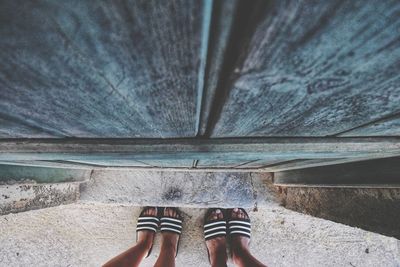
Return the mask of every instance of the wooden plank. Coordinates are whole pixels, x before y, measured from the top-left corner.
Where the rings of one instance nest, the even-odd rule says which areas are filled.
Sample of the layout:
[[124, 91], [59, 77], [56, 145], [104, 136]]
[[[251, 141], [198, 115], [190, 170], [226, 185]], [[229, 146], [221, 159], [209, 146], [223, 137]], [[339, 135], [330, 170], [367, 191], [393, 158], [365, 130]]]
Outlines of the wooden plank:
[[198, 140], [194, 139], [153, 140], [141, 139], [48, 139], [0, 140], [0, 160], [92, 160], [127, 159], [144, 161], [154, 159], [181, 159], [198, 160], [215, 158], [238, 159], [245, 161], [267, 158], [286, 160], [292, 158], [341, 158], [380, 157], [400, 155], [400, 138], [396, 137], [386, 138], [373, 138], [255, 138]]
[[197, 163], [197, 168], [231, 168], [235, 167], [239, 165], [245, 164], [249, 161], [243, 161], [243, 159], [219, 158], [213, 158], [209, 159], [205, 159], [199, 160], [198, 165]]
[[28, 125], [16, 122], [17, 121], [11, 119], [2, 118], [0, 113], [0, 138], [22, 138], [28, 136], [32, 137], [33, 138], [49, 138], [54, 137], [54, 135], [37, 128], [38, 127], [32, 127]]
[[288, 162], [297, 161], [299, 160], [297, 159], [274, 159], [269, 158], [265, 159], [261, 159], [256, 161], [250, 162], [244, 165], [240, 166], [242, 168], [247, 168], [245, 167], [251, 168], [255, 168], [253, 167], [260, 168], [265, 168], [263, 167], [279, 164], [284, 164]]
[[361, 126], [346, 132], [340, 134], [339, 136], [351, 136], [349, 137], [356, 136], [400, 136], [400, 115], [396, 115], [398, 116], [393, 117], [383, 120], [378, 121], [374, 123]]
[[142, 162], [130, 160], [110, 159], [106, 159], [108, 160], [96, 160], [76, 161], [71, 160], [69, 161], [65, 161], [71, 164], [74, 164], [85, 165], [101, 167], [151, 167], [151, 166]]
[[191, 168], [193, 164], [193, 160], [191, 159], [176, 159], [172, 157], [170, 158], [160, 159], [154, 158], [156, 159], [146, 159], [142, 161], [144, 163], [151, 167], [159, 167], [163, 168], [168, 167], [176, 167], [181, 168], [179, 167]]
[[256, 160], [248, 162], [247, 162], [244, 164], [237, 166], [237, 167], [242, 169], [245, 168], [263, 168], [266, 166], [270, 166], [268, 165], [283, 163], [289, 161], [293, 161], [293, 159], [292, 158], [288, 159], [280, 158], [275, 158], [267, 157], [265, 158]]
[[323, 166], [331, 164], [340, 163], [346, 162], [351, 160], [356, 161], [360, 160], [360, 158], [350, 158], [340, 159], [334, 158], [328, 159], [324, 158], [322, 159], [297, 159], [286, 161], [273, 163], [273, 164], [263, 166], [262, 168], [267, 171], [272, 171], [274, 172], [286, 170], [299, 169], [317, 166]]
[[60, 161], [43, 161], [39, 160], [35, 161], [29, 160], [23, 160], [9, 161], [3, 160], [5, 161], [0, 161], [0, 168], [4, 165], [20, 166], [31, 167], [44, 167], [48, 168], [69, 169], [93, 169], [93, 166], [84, 165], [75, 163], [74, 162]]
[[332, 135], [381, 118], [400, 112], [400, 91], [398, 86], [400, 82], [400, 31], [399, 1], [334, 0], [330, 1], [279, 1], [267, 1], [264, 7], [254, 11], [254, 24], [248, 27], [248, 35], [244, 34], [237, 42], [242, 42], [242, 47], [235, 70], [229, 78], [232, 86], [212, 135], [216, 137], [260, 136], [323, 136]]
[[400, 157], [393, 157], [391, 158], [377, 159], [364, 161], [341, 164], [339, 164], [294, 170], [290, 170], [274, 173], [274, 181], [278, 184], [331, 184], [400, 184]]
[[[12, 115], [22, 121], [30, 120], [32, 124], [39, 128], [47, 128], [63, 136], [78, 137], [190, 137], [195, 135], [197, 86], [200, 61], [202, 56], [200, 47], [202, 35], [203, 19], [212, 10], [204, 10], [202, 1], [113, 1], [109, 2], [72, 0], [74, 1], [0, 1], [0, 15], [2, 22], [0, 29], [0, 110], [8, 115]], [[35, 137], [30, 132], [22, 132], [14, 136]]]

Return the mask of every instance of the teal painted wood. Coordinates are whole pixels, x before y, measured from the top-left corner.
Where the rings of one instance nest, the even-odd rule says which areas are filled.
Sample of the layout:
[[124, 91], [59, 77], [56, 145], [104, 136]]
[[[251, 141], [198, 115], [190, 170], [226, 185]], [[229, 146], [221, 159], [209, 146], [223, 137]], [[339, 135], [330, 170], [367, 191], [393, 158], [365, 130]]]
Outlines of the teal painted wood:
[[[0, 112], [22, 121], [30, 121], [35, 128], [51, 129], [57, 133], [54, 137], [64, 136], [87, 137], [195, 137], [196, 117], [197, 85], [201, 56], [203, 18], [212, 10], [203, 10], [203, 1], [108, 1], [1, 1], [0, 6], [1, 25], [0, 30]], [[14, 136], [34, 137], [34, 134], [20, 132]]]
[[90, 160], [72, 161], [74, 160], [69, 161], [65, 161], [65, 163], [73, 164], [78, 165], [97, 167], [151, 167], [151, 166], [142, 162], [133, 160], [126, 160], [115, 158], [117, 159], [96, 160]]
[[[252, 25], [239, 41], [243, 42], [239, 52], [235, 70], [231, 75], [229, 92], [212, 135], [216, 137], [255, 136], [327, 136], [342, 132], [386, 116], [400, 112], [400, 31], [400, 1], [394, 1], [297, 1], [280, 1], [271, 1], [262, 9], [255, 10], [253, 16], [256, 24]], [[385, 131], [376, 134], [385, 135]]]
[[176, 159], [174, 155], [170, 155], [169, 157], [162, 158], [155, 156], [153, 158], [149, 158], [141, 160], [144, 163], [151, 167], [159, 167], [163, 168], [168, 167], [180, 167], [191, 168], [193, 164], [193, 159], [187, 158], [182, 158], [178, 156]]
[[375, 158], [400, 155], [400, 143], [397, 137], [383, 137], [379, 138], [256, 138], [234, 139], [211, 139], [207, 140], [189, 139], [166, 140], [128, 139], [50, 139], [0, 140], [0, 160], [63, 160], [86, 161], [99, 160], [103, 161], [112, 160], [128, 160], [144, 162], [155, 160], [171, 161], [178, 160], [186, 160], [190, 162], [194, 160], [213, 160], [217, 162], [223, 160], [235, 160], [242, 162], [264, 159], [278, 160], [303, 159], [362, 158], [374, 157]]
[[65, 137], [112, 138], [156, 138], [143, 149], [121, 150], [107, 147], [107, 151], [96, 150], [101, 143], [64, 151], [47, 151], [46, 144], [40, 143], [34, 151], [0, 151], [0, 160], [71, 160], [115, 164], [166, 167], [191, 167], [196, 160], [198, 167], [260, 167], [283, 160], [378, 156], [398, 153], [398, 146], [384, 146], [387, 150], [376, 148], [354, 150], [336, 140], [341, 150], [332, 146], [324, 150], [308, 150], [307, 140], [279, 148], [279, 141], [272, 146], [254, 143], [245, 146], [225, 140], [214, 143], [173, 143], [157, 147], [164, 138], [197, 137], [208, 141], [207, 137], [306, 136], [399, 136], [400, 90], [400, 2], [392, 0], [304, 1], [191, 1], [179, 0], [169, 1], [153, 0], [100, 2], [96, 1], [0, 1], [0, 138], [61, 138]]
[[196, 167], [199, 168], [233, 168], [239, 165], [246, 164], [249, 160], [231, 158], [223, 157], [225, 158], [211, 157], [208, 159], [203, 159], [199, 160]]
[[400, 115], [399, 115], [392, 117], [369, 124], [361, 126], [346, 132], [340, 134], [339, 136], [346, 136], [350, 137], [359, 136], [377, 136], [381, 135], [386, 136], [400, 136]]
[[0, 138], [22, 138], [28, 136], [32, 138], [49, 138], [54, 137], [54, 133], [50, 133], [46, 131], [40, 127], [36, 127], [28, 123], [24, 122], [16, 121], [12, 118], [2, 118], [0, 113]]

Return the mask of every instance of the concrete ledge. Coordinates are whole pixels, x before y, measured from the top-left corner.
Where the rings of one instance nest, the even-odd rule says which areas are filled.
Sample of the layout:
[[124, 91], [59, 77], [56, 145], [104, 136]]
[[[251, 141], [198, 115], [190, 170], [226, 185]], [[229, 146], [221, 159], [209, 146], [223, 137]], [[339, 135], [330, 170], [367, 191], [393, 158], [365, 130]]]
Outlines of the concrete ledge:
[[0, 188], [0, 215], [4, 215], [9, 213], [13, 213], [56, 206], [63, 204], [68, 204], [76, 202], [79, 198], [79, 190], [80, 182], [69, 182], [71, 183], [35, 184], [23, 184], [1, 185]]
[[259, 205], [271, 204], [275, 204], [274, 192], [272, 188], [272, 178], [270, 173], [214, 172], [195, 172], [187, 171], [137, 170], [132, 171], [128, 170], [124, 171], [120, 170], [98, 170], [94, 171], [89, 182], [88, 181], [81, 192], [81, 201], [86, 202], [116, 203], [140, 206], [166, 206], [189, 207], [203, 208], [208, 207], [224, 207], [226, 208], [238, 206], [249, 208], [255, 208]]

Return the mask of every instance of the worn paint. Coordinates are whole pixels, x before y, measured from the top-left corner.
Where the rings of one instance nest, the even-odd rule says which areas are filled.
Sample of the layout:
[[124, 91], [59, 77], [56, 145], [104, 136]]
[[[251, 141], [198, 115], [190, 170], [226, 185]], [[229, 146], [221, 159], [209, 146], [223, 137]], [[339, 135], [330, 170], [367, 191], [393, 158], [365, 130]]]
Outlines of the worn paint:
[[[97, 138], [154, 138], [155, 148], [159, 138], [259, 137], [392, 136], [399, 136], [400, 60], [400, 3], [394, 0], [382, 1], [243, 1], [183, 1], [115, 1], [111, 3], [91, 1], [1, 1], [0, 9], [0, 138], [55, 138], [74, 137]], [[1, 160], [51, 160], [98, 161], [103, 165], [174, 167], [191, 167], [196, 160], [198, 167], [263, 167], [277, 161], [282, 161], [350, 157], [383, 156], [399, 152], [395, 149], [365, 151], [362, 155], [351, 150], [351, 145], [346, 143], [347, 151], [306, 151], [297, 144], [281, 153], [277, 148], [256, 153], [252, 150], [220, 152], [194, 144], [198, 148], [179, 154], [176, 147], [154, 153], [137, 153], [133, 155], [113, 153], [91, 154], [87, 151], [36, 155], [10, 152], [1, 154]]]
[[[17, 121], [29, 121], [31, 125], [46, 133], [49, 128], [55, 137], [65, 136], [96, 137], [172, 137], [195, 136], [197, 80], [199, 70], [203, 12], [202, 1], [145, 1], [114, 1], [109, 3], [88, 1], [1, 1], [0, 6], [1, 25], [0, 30], [0, 92], [1, 96], [0, 113]], [[15, 132], [11, 131], [2, 137], [18, 137], [23, 133]], [[28, 133], [25, 137], [33, 137]]]
[[[255, 32], [248, 31], [250, 35], [245, 35], [238, 41], [242, 41], [244, 49], [240, 50], [235, 72], [227, 79], [232, 79], [228, 95], [212, 135], [216, 137], [227, 136], [321, 136], [333, 135], [396, 113], [400, 112], [400, 60], [400, 2], [396, 1], [273, 1], [263, 10], [256, 10], [254, 14], [262, 17], [254, 26]], [[385, 130], [374, 134], [385, 135]], [[358, 135], [364, 135], [361, 130]]]

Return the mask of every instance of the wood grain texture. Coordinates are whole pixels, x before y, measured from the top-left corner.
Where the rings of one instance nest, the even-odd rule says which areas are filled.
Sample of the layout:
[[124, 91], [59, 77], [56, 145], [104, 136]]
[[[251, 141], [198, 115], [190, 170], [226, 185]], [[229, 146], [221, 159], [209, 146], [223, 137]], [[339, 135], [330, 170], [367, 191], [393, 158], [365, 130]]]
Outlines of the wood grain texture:
[[199, 160], [196, 167], [199, 168], [233, 168], [239, 165], [246, 164], [249, 160], [231, 158], [223, 157], [222, 158], [218, 157], [210, 157], [209, 159], [205, 159]]
[[378, 135], [387, 136], [400, 136], [400, 115], [393, 117], [370, 124], [368, 124], [340, 134], [339, 136], [346, 136], [350, 137], [355, 136], [380, 136]]
[[257, 28], [251, 36], [243, 36], [240, 41], [244, 42], [235, 71], [231, 75], [231, 88], [213, 133], [213, 137], [258, 136], [323, 136], [332, 135], [398, 112], [400, 111], [400, 1], [350, 1], [271, 1], [265, 10], [261, 22], [252, 26]]
[[[195, 135], [195, 119], [197, 92], [196, 87], [199, 67], [202, 18], [202, 1], [144, 1], [1, 1], [0, 6], [0, 111], [12, 115], [21, 120], [31, 120], [37, 127], [49, 128], [64, 136], [89, 137], [182, 137]], [[32, 137], [29, 133], [20, 132], [19, 136]]]
[[52, 133], [46, 132], [41, 128], [40, 128], [33, 126], [28, 125], [25, 123], [21, 123], [11, 119], [0, 118], [0, 138], [21, 138], [29, 136], [29, 137], [36, 138], [50, 138], [54, 136], [54, 134]]
[[191, 166], [193, 160], [237, 160], [241, 162], [270, 158], [274, 160], [302, 159], [357, 158], [375, 157], [375, 158], [400, 155], [400, 143], [398, 137], [389, 137], [379, 138], [257, 138], [235, 139], [211, 139], [207, 140], [183, 139], [172, 140], [122, 139], [50, 139], [0, 140], [0, 160], [73, 160], [77, 161], [100, 160], [138, 160], [145, 163], [149, 160], [188, 160]]
[[163, 168], [168, 167], [178, 167], [191, 168], [193, 163], [193, 159], [176, 158], [174, 157], [176, 156], [172, 155], [168, 157], [161, 157], [161, 158], [156, 156], [152, 158], [148, 158], [142, 161], [142, 160], [140, 161], [151, 167], [159, 167]]

